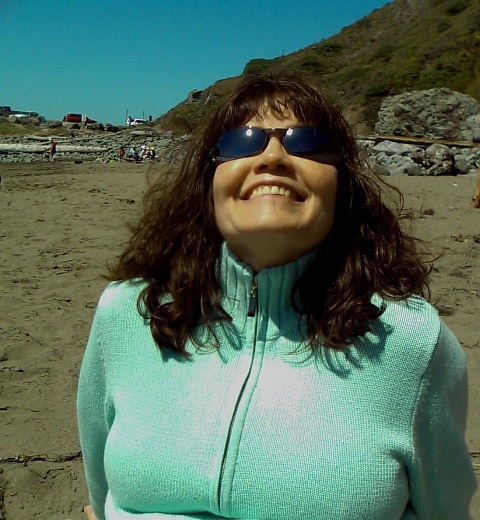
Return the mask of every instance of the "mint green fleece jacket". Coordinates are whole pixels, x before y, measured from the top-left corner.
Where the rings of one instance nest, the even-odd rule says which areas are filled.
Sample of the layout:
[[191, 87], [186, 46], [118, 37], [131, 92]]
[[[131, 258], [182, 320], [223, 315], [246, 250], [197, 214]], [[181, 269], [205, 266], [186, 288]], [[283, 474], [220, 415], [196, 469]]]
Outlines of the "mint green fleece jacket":
[[[79, 431], [91, 503], [98, 519], [234, 519], [316, 520], [357, 519], [380, 520], [413, 519], [460, 520], [469, 518], [468, 508], [476, 483], [464, 438], [467, 401], [465, 358], [460, 346], [429, 304], [417, 297], [401, 302], [387, 302], [386, 310], [357, 347], [338, 352], [324, 348], [316, 356], [300, 349], [305, 322], [290, 306], [291, 289], [309, 257], [255, 274], [224, 247], [219, 265], [219, 275], [224, 293], [223, 305], [234, 321], [215, 328], [221, 348], [197, 350], [191, 345], [192, 359], [187, 361], [174, 354], [162, 355], [152, 340], [148, 324], [137, 311], [137, 297], [144, 283], [137, 281], [110, 284], [99, 301], [80, 375], [78, 399]], [[258, 288], [255, 309], [247, 310], [255, 277]], [[208, 342], [206, 332], [199, 332], [199, 339]]]

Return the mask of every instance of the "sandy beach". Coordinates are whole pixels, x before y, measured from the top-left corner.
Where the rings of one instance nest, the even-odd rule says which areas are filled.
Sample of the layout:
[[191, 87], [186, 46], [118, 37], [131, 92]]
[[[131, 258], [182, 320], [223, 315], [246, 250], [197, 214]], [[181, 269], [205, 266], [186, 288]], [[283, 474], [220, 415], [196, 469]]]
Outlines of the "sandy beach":
[[[0, 418], [0, 520], [82, 520], [82, 507], [88, 500], [77, 433], [75, 404], [78, 373], [97, 300], [106, 283], [102, 276], [128, 236], [126, 224], [135, 219], [142, 206], [142, 195], [146, 187], [147, 165], [131, 163], [58, 162], [51, 163], [20, 163], [0, 164], [0, 263], [2, 296], [0, 300]], [[443, 318], [460, 341], [467, 357], [470, 382], [470, 396], [467, 440], [477, 475], [480, 470], [480, 211], [470, 207], [476, 179], [473, 175], [454, 177], [411, 177], [400, 175], [387, 178], [404, 193], [406, 210], [412, 216], [415, 233], [427, 242], [433, 253], [443, 255], [435, 262], [431, 285], [433, 301], [452, 314]], [[477, 492], [472, 511], [473, 519], [480, 519], [480, 498]]]

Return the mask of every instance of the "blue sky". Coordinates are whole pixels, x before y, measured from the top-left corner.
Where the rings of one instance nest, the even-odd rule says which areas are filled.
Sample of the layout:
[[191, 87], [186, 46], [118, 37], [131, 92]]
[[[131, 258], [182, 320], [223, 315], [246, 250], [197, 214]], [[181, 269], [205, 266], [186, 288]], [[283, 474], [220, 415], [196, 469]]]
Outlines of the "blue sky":
[[87, 0], [74, 2], [70, 0], [0, 0], [0, 105], [9, 105], [15, 110], [37, 111], [48, 119], [61, 119], [68, 112], [85, 113], [89, 117], [105, 123], [124, 124], [126, 112], [134, 118], [152, 115], [155, 119], [185, 99], [193, 89], [204, 89], [219, 79], [240, 75], [247, 62], [255, 58], [272, 58], [293, 52], [338, 33], [341, 29], [386, 4], [386, 0], [242, 0], [167, 0], [134, 2], [125, 0]]

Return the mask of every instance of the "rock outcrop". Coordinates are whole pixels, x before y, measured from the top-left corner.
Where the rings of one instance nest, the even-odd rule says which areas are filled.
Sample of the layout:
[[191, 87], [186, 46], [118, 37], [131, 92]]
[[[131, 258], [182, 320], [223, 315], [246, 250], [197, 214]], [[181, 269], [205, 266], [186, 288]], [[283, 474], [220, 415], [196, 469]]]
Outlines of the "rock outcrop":
[[422, 175], [436, 176], [443, 175], [462, 175], [467, 174], [480, 168], [480, 147], [467, 145], [449, 146], [439, 143], [424, 142], [420, 143], [406, 143], [387, 140], [370, 139], [361, 141], [362, 146], [374, 171], [380, 175], [404, 174], [421, 176]]
[[[474, 144], [480, 142], [480, 104], [470, 96], [456, 92], [446, 88], [440, 88], [420, 91], [414, 91], [386, 98], [382, 103], [375, 128], [378, 137], [362, 142], [375, 172], [385, 175], [403, 173], [410, 175], [452, 175], [467, 174], [480, 168], [480, 148]], [[395, 137], [401, 142], [396, 142]]]
[[412, 137], [421, 137], [459, 141], [465, 141], [480, 142], [480, 105], [473, 97], [443, 88], [414, 91], [386, 98], [382, 103], [378, 115], [378, 121], [375, 126], [375, 132], [380, 135], [386, 135]]

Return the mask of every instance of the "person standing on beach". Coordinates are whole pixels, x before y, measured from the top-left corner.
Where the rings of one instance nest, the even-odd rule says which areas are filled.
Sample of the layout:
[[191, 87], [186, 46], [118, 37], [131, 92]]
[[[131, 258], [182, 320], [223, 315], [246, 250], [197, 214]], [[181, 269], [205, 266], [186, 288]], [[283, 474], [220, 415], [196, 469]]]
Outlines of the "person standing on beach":
[[428, 301], [429, 258], [401, 223], [402, 200], [395, 207], [386, 196], [395, 194], [363, 163], [353, 132], [336, 105], [303, 75], [278, 73], [248, 78], [214, 109], [194, 135], [179, 172], [158, 177], [144, 197], [144, 211], [114, 267], [97, 307], [79, 377], [77, 405], [80, 440], [90, 503], [83, 511], [89, 520], [360, 520], [470, 520], [469, 507], [477, 485], [465, 438], [467, 407], [467, 373], [464, 350]]
[[56, 143], [53, 138], [52, 138], [50, 142], [49, 156], [49, 160], [54, 162], [56, 150]]

